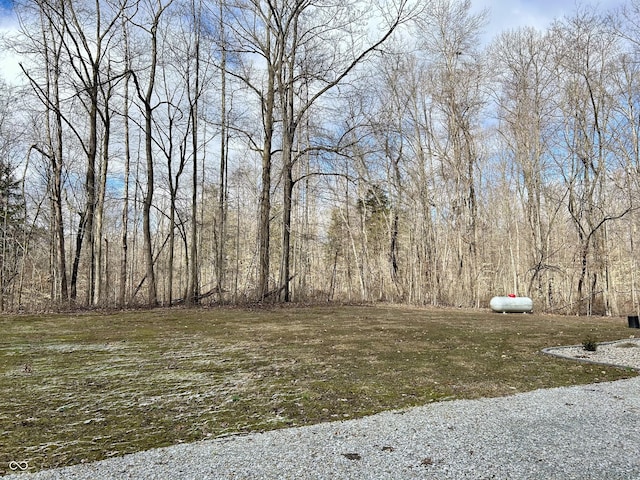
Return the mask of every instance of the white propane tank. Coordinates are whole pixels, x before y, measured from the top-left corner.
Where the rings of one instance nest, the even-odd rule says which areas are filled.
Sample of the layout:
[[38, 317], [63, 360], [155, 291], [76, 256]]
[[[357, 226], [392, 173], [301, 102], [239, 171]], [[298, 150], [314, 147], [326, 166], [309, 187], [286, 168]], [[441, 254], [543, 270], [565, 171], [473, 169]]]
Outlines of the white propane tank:
[[533, 301], [528, 297], [504, 296], [496, 296], [491, 299], [490, 303], [490, 307], [494, 312], [511, 313], [527, 313], [533, 310]]

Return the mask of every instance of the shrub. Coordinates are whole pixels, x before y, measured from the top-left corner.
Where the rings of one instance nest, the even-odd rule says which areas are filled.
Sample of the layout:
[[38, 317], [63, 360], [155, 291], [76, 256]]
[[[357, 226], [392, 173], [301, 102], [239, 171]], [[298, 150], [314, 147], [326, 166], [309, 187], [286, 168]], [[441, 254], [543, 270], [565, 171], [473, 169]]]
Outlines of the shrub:
[[587, 337], [582, 343], [583, 347], [585, 351], [595, 352], [597, 349], [597, 344], [595, 340], [591, 337]]

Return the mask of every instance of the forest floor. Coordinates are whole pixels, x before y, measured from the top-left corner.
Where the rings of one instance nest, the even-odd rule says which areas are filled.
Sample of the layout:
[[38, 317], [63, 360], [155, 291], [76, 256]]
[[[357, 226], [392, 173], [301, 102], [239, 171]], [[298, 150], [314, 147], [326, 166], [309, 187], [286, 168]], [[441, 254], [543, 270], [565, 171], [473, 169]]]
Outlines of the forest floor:
[[21, 462], [31, 471], [91, 461], [167, 445], [229, 435], [352, 418], [444, 400], [502, 396], [542, 388], [616, 380], [636, 375], [635, 371], [575, 362], [542, 355], [539, 350], [549, 346], [580, 344], [589, 336], [599, 342], [628, 338], [631, 332], [622, 318], [577, 317], [530, 314], [498, 314], [481, 310], [437, 309], [378, 305], [374, 306], [323, 306], [256, 308], [181, 309], [103, 313], [2, 316], [0, 323], [0, 475], [8, 473], [11, 462]]

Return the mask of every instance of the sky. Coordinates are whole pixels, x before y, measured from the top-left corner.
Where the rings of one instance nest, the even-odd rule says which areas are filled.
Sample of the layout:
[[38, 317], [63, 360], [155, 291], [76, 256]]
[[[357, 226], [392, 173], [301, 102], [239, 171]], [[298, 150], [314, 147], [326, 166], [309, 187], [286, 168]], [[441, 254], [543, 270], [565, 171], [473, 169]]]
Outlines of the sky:
[[[17, 83], [17, 78], [19, 75], [19, 68], [17, 60], [9, 57], [0, 48], [0, 77], [12, 83]], [[10, 31], [15, 28], [15, 18], [12, 14], [11, 10], [12, 4], [11, 0], [0, 0], [0, 34]]]
[[[575, 11], [577, 3], [599, 5], [603, 11], [625, 3], [625, 0], [581, 0], [577, 2], [573, 0], [472, 0], [473, 10], [478, 11], [486, 7], [489, 11], [489, 23], [486, 28], [484, 39], [487, 43], [497, 34], [503, 31], [525, 26], [530, 26], [543, 30], [549, 26], [554, 19], [560, 18]], [[19, 73], [19, 69], [16, 61], [2, 56], [0, 51], [0, 75], [13, 82]], [[9, 28], [15, 24], [10, 11], [12, 0], [0, 0], [0, 32]]]
[[489, 39], [502, 31], [527, 26], [531, 26], [541, 30], [546, 29], [555, 19], [559, 19], [574, 12], [578, 4], [599, 6], [602, 11], [611, 9], [626, 3], [624, 0], [584, 0], [580, 1], [570, 0], [472, 0], [473, 10], [480, 10], [484, 8], [489, 9], [490, 16], [486, 35]]
[[11, 18], [11, 10], [14, 3], [10, 0], [0, 0], [0, 25], [6, 25]]

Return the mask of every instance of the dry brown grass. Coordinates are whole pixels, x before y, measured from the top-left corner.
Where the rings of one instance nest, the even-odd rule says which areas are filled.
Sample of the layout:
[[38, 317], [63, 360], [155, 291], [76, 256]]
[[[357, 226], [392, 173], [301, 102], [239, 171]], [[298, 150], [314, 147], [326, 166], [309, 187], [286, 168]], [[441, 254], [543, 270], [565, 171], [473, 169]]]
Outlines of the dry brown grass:
[[624, 338], [631, 333], [621, 319], [496, 314], [484, 311], [426, 309], [386, 306], [322, 307], [258, 309], [163, 310], [109, 314], [60, 315], [2, 317], [0, 324], [3, 334], [0, 346], [0, 474], [7, 473], [10, 461], [27, 461], [30, 471], [110, 457], [149, 448], [219, 436], [363, 416], [388, 409], [401, 409], [434, 401], [504, 395], [535, 389], [632, 377], [633, 372], [543, 356], [538, 352], [544, 347], [579, 343], [588, 334], [599, 342]]

